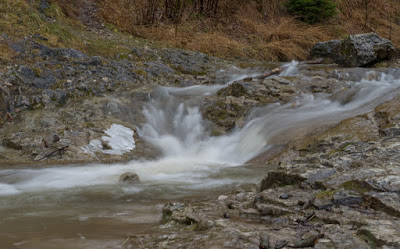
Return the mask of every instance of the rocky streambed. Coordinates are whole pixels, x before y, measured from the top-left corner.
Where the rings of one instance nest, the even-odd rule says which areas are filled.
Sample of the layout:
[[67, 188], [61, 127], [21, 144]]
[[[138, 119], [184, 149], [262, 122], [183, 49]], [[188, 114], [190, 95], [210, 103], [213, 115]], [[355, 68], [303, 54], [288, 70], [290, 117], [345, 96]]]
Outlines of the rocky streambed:
[[[285, 109], [280, 109], [280, 113], [299, 117], [293, 131], [287, 127], [270, 140], [275, 146], [276, 150], [270, 150], [249, 161], [249, 165], [265, 165], [270, 171], [259, 184], [239, 187], [229, 194], [210, 197], [200, 201], [167, 203], [163, 209], [163, 224], [150, 235], [128, 235], [125, 245], [142, 248], [154, 247], [159, 248], [400, 248], [399, 234], [400, 230], [399, 216], [400, 212], [398, 149], [399, 103], [397, 93], [392, 95], [388, 93], [383, 96], [382, 103], [365, 112], [363, 108], [376, 95], [364, 92], [362, 97], [371, 99], [361, 104], [362, 113], [353, 117], [346, 118], [338, 123], [324, 121], [337, 119], [340, 114], [333, 112], [322, 103], [311, 112], [322, 111], [315, 116], [325, 116], [322, 121], [292, 102], [290, 107], [296, 111], [287, 113]], [[379, 84], [396, 84], [398, 71], [394, 69], [381, 69], [389, 75], [379, 73], [375, 70], [361, 69], [330, 70], [329, 67], [316, 67], [310, 72], [297, 72], [298, 75], [310, 75], [310, 77], [280, 77], [258, 81], [251, 84], [252, 88], [261, 88], [264, 94], [261, 100], [245, 90], [248, 82], [237, 82], [219, 92], [217, 107], [222, 102], [235, 107], [226, 112], [248, 106], [256, 106], [268, 96], [272, 102], [277, 101], [285, 102], [286, 97], [293, 96], [301, 92], [326, 93], [344, 106], [354, 101], [359, 93], [353, 92], [355, 85], [347, 85], [351, 81], [358, 81], [365, 86], [375, 80], [382, 83], [374, 84], [374, 92], [379, 91]], [[244, 117], [237, 112], [236, 116], [226, 115], [227, 119], [239, 126]], [[224, 128], [230, 130], [232, 126], [225, 123], [216, 123], [218, 129]], [[304, 130], [302, 122], [309, 118], [313, 119]], [[302, 86], [301, 78], [311, 80]], [[349, 109], [343, 108], [341, 114], [345, 113]], [[279, 115], [269, 117], [280, 119]], [[302, 120], [301, 116], [308, 116]]]
[[[1, 70], [1, 129], [0, 160], [3, 168], [0, 172], [1, 206], [3, 210], [0, 225], [9, 231], [1, 234], [4, 246], [23, 248], [47, 247], [82, 248], [98, 247], [123, 248], [400, 248], [400, 194], [400, 175], [398, 162], [400, 70], [391, 68], [370, 69], [360, 68], [342, 68], [335, 65], [311, 65], [293, 62], [284, 65], [252, 62], [241, 68], [237, 62], [228, 62], [199, 53], [168, 49], [156, 50], [147, 47], [137, 48], [114, 59], [87, 56], [76, 50], [47, 48], [33, 38], [15, 42], [3, 35], [1, 42], [9, 47], [16, 56], [11, 63], [3, 63]], [[120, 176], [127, 172], [137, 172], [142, 184], [119, 183]], [[256, 77], [276, 67], [283, 67], [280, 73], [267, 77]], [[64, 223], [73, 233], [67, 233], [57, 225]], [[20, 224], [31, 224], [22, 231]], [[32, 233], [29, 226], [35, 228], [38, 233]]]

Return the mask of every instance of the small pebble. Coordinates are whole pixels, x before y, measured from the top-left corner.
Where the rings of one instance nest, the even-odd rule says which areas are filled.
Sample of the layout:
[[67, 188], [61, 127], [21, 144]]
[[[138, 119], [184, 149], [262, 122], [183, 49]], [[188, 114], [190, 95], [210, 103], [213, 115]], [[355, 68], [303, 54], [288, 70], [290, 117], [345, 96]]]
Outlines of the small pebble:
[[54, 135], [53, 136], [53, 143], [55, 143], [59, 141], [60, 139], [58, 135], [56, 134]]
[[224, 218], [229, 219], [230, 218], [230, 214], [228, 213], [224, 213], [223, 216]]
[[286, 193], [284, 193], [280, 195], [279, 198], [284, 199], [288, 199], [289, 197], [290, 196]]

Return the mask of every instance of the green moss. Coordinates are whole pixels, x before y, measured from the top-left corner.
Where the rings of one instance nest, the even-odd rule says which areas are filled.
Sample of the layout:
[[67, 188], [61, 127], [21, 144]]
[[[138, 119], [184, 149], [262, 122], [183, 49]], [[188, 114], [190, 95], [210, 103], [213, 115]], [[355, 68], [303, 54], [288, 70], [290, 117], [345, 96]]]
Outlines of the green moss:
[[376, 238], [369, 230], [365, 229], [359, 229], [357, 233], [357, 236], [361, 239], [368, 243], [370, 247], [374, 249], [380, 247], [384, 245], [384, 243]]
[[42, 103], [37, 103], [33, 105], [29, 108], [32, 110], [40, 110], [44, 108], [46, 106]]
[[32, 68], [33, 73], [34, 71], [35, 77], [41, 77], [41, 76], [43, 72], [41, 69], [42, 68]]
[[223, 134], [220, 130], [214, 129], [212, 130], [210, 135], [213, 136], [219, 136]]
[[230, 85], [229, 86], [222, 89], [217, 92], [218, 96], [232, 96], [237, 97], [246, 96], [247, 94], [247, 92], [243, 85], [239, 83], [234, 83]]
[[355, 145], [355, 143], [351, 142], [347, 142], [349, 143], [346, 143], [339, 148], [339, 151], [344, 151], [348, 146]]
[[387, 68], [388, 67], [388, 63], [383, 61], [383, 62], [376, 63], [373, 67], [376, 68]]
[[94, 123], [92, 122], [88, 122], [84, 124], [84, 127], [88, 128], [92, 128], [96, 127]]
[[342, 187], [348, 190], [354, 191], [362, 195], [363, 195], [367, 192], [371, 190], [370, 186], [368, 186], [365, 182], [356, 180], [351, 180], [353, 181], [349, 181], [342, 184], [341, 187]]
[[316, 194], [316, 198], [321, 199], [331, 199], [336, 191], [337, 190], [324, 190], [326, 191], [322, 191]]

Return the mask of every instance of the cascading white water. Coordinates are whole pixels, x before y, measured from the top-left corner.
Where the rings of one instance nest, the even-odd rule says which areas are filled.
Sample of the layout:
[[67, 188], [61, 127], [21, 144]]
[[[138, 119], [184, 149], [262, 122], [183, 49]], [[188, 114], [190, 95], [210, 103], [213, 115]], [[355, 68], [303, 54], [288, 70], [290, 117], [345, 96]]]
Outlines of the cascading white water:
[[[98, 248], [104, 246], [103, 237], [115, 231], [113, 239], [120, 238], [121, 233], [130, 232], [133, 224], [156, 224], [159, 218], [160, 203], [185, 196], [190, 196], [238, 183], [257, 182], [265, 173], [265, 168], [255, 172], [239, 166], [275, 145], [283, 145], [299, 133], [306, 133], [315, 128], [328, 124], [334, 124], [346, 118], [365, 113], [399, 93], [400, 82], [397, 71], [389, 74], [372, 72], [357, 82], [348, 82], [349, 89], [341, 90], [333, 94], [305, 94], [286, 104], [274, 104], [254, 109], [249, 116], [245, 126], [226, 135], [216, 137], [210, 136], [207, 121], [203, 120], [199, 106], [205, 96], [214, 94], [226, 85], [204, 86], [195, 86], [184, 88], [170, 88], [160, 87], [150, 94], [149, 102], [142, 111], [148, 122], [137, 129], [140, 136], [163, 152], [159, 159], [146, 161], [132, 161], [128, 163], [108, 165], [100, 164], [80, 165], [35, 169], [12, 169], [0, 170], [0, 229], [9, 230], [9, 234], [0, 234], [0, 247], [7, 246], [12, 242], [14, 247], [28, 243], [25, 248], [53, 248], [65, 243], [58, 237], [69, 233], [71, 248]], [[119, 176], [128, 171], [138, 173], [143, 184], [129, 186], [117, 183]], [[292, 76], [298, 72], [298, 62], [290, 62], [280, 76]], [[233, 76], [228, 82], [256, 75], [253, 71]], [[85, 239], [91, 232], [93, 240]], [[43, 238], [44, 244], [38, 242], [37, 238]], [[109, 247], [113, 248], [122, 243], [118, 242]], [[38, 235], [32, 234], [32, 230], [38, 231]]]
[[[82, 166], [59, 167], [40, 169], [12, 169], [0, 171], [0, 195], [13, 195], [26, 192], [46, 191], [82, 187], [117, 184], [120, 175], [128, 171], [133, 171], [139, 174], [144, 184], [140, 186], [122, 190], [130, 193], [142, 191], [153, 184], [171, 184], [194, 188], [212, 187], [229, 183], [230, 179], [208, 179], [209, 175], [215, 173], [224, 168], [241, 165], [277, 143], [283, 144], [298, 133], [304, 132], [318, 126], [335, 123], [346, 118], [367, 112], [379, 104], [392, 98], [400, 86], [400, 81], [392, 76], [380, 73], [380, 77], [353, 83], [351, 89], [338, 92], [332, 96], [306, 94], [284, 105], [274, 104], [255, 109], [249, 117], [246, 125], [241, 129], [234, 130], [231, 134], [215, 137], [210, 136], [207, 127], [207, 122], [203, 120], [197, 102], [196, 97], [186, 101], [181, 95], [193, 95], [193, 87], [180, 89], [172, 88], [159, 88], [151, 94], [150, 100], [143, 112], [148, 122], [139, 129], [139, 135], [159, 149], [163, 154], [159, 160], [142, 162], [134, 161], [124, 164], [105, 165], [97, 164]], [[212, 94], [219, 86], [214, 88], [198, 86], [196, 91]], [[285, 75], [295, 72], [296, 62], [291, 62], [283, 73]]]

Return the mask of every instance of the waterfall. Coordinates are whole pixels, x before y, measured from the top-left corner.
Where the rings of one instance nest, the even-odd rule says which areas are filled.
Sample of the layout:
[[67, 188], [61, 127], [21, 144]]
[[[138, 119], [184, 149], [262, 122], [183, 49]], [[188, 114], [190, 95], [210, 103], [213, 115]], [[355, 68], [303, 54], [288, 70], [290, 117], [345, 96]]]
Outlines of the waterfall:
[[[237, 128], [229, 134], [215, 137], [210, 135], [209, 123], [202, 118], [199, 105], [203, 100], [202, 96], [212, 94], [224, 86], [199, 86], [184, 88], [172, 88], [160, 87], [150, 94], [148, 104], [143, 108], [143, 113], [147, 121], [144, 125], [138, 128], [139, 135], [162, 152], [159, 159], [148, 161], [133, 161], [123, 164], [104, 165], [100, 164], [66, 166], [40, 169], [16, 169], [0, 170], [0, 195], [15, 195], [21, 193], [106, 185], [118, 185], [118, 177], [125, 172], [132, 171], [139, 174], [144, 184], [138, 187], [133, 188], [129, 191], [144, 191], [153, 184], [166, 185], [170, 184], [195, 188], [213, 187], [223, 185], [235, 181], [222, 176], [216, 180], [209, 177], [226, 168], [240, 166], [261, 153], [276, 145], [282, 145], [298, 134], [304, 134], [324, 125], [337, 123], [344, 119], [365, 113], [371, 110], [376, 106], [390, 99], [397, 93], [400, 86], [400, 81], [391, 74], [378, 73], [376, 78], [369, 75], [357, 82], [351, 82], [351, 90], [342, 90], [332, 94], [304, 94], [285, 104], [272, 104], [254, 109], [249, 116], [246, 124], [241, 129]], [[287, 75], [296, 73], [297, 62], [291, 62], [282, 74]], [[242, 78], [247, 75], [234, 77]]]

